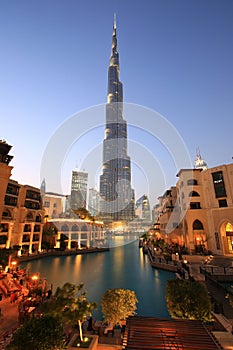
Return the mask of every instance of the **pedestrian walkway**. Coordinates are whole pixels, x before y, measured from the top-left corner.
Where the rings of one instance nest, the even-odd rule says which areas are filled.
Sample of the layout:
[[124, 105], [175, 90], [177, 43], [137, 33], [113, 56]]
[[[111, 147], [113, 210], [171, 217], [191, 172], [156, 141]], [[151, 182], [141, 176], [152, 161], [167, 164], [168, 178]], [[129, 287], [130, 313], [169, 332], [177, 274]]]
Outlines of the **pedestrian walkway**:
[[3, 297], [2, 301], [0, 303], [1, 310], [0, 325], [0, 350], [5, 350], [6, 345], [10, 343], [13, 334], [20, 326], [20, 324], [18, 320], [18, 302], [11, 303], [9, 298]]
[[0, 335], [3, 333], [13, 330], [11, 329], [19, 326], [18, 315], [18, 302], [10, 303], [10, 298], [5, 298], [4, 296], [1, 302], [0, 301], [1, 313], [0, 331]]

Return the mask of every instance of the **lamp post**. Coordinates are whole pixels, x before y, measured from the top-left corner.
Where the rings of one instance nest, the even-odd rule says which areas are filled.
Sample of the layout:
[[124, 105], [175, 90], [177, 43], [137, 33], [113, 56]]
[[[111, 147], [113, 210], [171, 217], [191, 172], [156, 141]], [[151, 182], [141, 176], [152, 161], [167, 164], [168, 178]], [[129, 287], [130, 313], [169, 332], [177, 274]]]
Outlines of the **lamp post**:
[[17, 263], [14, 259], [12, 262], [11, 260], [12, 271], [14, 272], [16, 268]]
[[34, 274], [31, 276], [32, 284], [33, 286], [37, 286], [39, 278], [38, 275]]

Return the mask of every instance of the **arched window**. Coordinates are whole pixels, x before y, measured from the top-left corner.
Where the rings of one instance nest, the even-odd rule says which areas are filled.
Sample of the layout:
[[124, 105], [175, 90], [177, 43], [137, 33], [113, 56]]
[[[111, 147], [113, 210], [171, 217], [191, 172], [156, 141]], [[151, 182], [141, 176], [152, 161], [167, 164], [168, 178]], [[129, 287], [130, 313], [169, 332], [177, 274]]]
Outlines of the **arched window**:
[[63, 225], [61, 228], [61, 231], [64, 232], [68, 232], [69, 231], [69, 227], [67, 225]]
[[193, 230], [203, 230], [204, 228], [202, 222], [198, 220], [195, 220], [193, 223]]
[[87, 227], [83, 225], [81, 228], [81, 231], [85, 231], [86, 232], [87, 231]]
[[192, 191], [189, 193], [189, 197], [196, 197], [201, 196], [197, 193], [199, 192], [193, 191]]
[[233, 232], [233, 226], [229, 221], [226, 226], [226, 232]]
[[12, 216], [10, 210], [9, 210], [5, 208], [4, 209], [2, 213], [2, 217], [5, 218], [3, 217], [12, 218]]
[[74, 232], [78, 231], [78, 226], [77, 225], [73, 225], [72, 227], [72, 231], [76, 231]]
[[36, 222], [41, 222], [41, 215], [39, 213], [36, 217], [36, 221], [35, 219]]
[[28, 212], [26, 216], [26, 221], [33, 221], [33, 214], [30, 212]]

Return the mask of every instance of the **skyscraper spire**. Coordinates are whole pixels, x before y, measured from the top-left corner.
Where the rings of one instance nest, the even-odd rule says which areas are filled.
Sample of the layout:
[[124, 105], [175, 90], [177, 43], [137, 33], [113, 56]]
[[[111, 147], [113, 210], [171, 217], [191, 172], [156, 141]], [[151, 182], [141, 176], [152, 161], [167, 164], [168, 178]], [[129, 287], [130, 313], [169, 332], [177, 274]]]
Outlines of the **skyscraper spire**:
[[117, 41], [116, 24], [116, 18], [114, 13], [114, 22], [113, 26], [112, 43], [112, 49], [110, 61], [110, 65], [117, 66], [119, 66], [119, 56], [117, 48]]
[[108, 92], [106, 110], [106, 118], [105, 137], [103, 143], [103, 159], [102, 174], [100, 177], [100, 194], [102, 199], [100, 203], [100, 210], [102, 218], [111, 221], [131, 220], [134, 216], [134, 192], [131, 187], [131, 163], [130, 158], [127, 154], [127, 124], [123, 117], [123, 87], [120, 80], [119, 55], [117, 48], [116, 17], [114, 14], [114, 19], [112, 39], [112, 47], [109, 67], [108, 70]]
[[116, 29], [116, 13], [114, 13], [114, 27], [112, 28]]

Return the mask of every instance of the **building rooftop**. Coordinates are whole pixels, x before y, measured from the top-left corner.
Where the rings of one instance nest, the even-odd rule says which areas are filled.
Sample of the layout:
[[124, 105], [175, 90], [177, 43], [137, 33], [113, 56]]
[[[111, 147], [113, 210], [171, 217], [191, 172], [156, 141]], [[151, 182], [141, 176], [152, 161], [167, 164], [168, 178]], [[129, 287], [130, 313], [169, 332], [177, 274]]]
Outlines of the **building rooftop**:
[[207, 328], [201, 321], [178, 319], [168, 319], [148, 317], [135, 316], [128, 318], [124, 337], [122, 349], [129, 350], [169, 349], [186, 350], [190, 349], [201, 350], [222, 350], [223, 348], [217, 339]]

